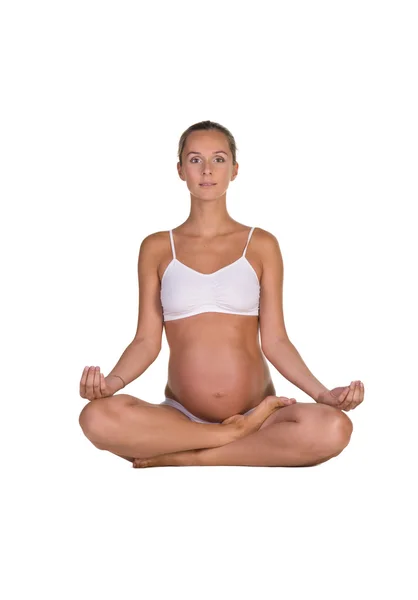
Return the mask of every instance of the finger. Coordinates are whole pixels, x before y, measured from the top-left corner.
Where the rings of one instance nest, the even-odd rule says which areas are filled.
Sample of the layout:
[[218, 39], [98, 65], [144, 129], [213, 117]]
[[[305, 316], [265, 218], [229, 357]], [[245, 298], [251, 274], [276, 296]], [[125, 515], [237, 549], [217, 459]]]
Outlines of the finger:
[[344, 388], [340, 395], [337, 399], [337, 407], [340, 408], [347, 402], [348, 395], [350, 392], [350, 386], [348, 386]]
[[353, 405], [353, 408], [357, 407], [362, 401], [363, 394], [362, 391], [361, 383], [358, 379], [358, 381], [356, 381], [356, 394]]
[[292, 403], [293, 403], [290, 398], [283, 396], [281, 396], [279, 397], [283, 405], [287, 406], [288, 405]]
[[359, 393], [357, 401], [354, 403], [353, 404], [351, 408], [353, 409], [360, 405], [363, 402], [364, 398], [364, 386], [360, 380], [358, 383], [358, 385]]
[[349, 392], [350, 392], [350, 386], [348, 386], [344, 388], [338, 399], [338, 401], [341, 405], [342, 404], [347, 400]]
[[96, 366], [94, 370], [94, 377], [93, 382], [94, 396], [95, 398], [99, 398], [101, 397], [100, 390], [100, 367]]
[[353, 399], [349, 407], [350, 410], [354, 409], [358, 404], [361, 398], [361, 395], [360, 382], [356, 380], [354, 383], [354, 392]]
[[352, 403], [353, 390], [350, 384], [350, 389], [346, 399], [339, 407], [342, 410], [346, 411], [350, 410], [350, 407]]
[[344, 402], [340, 405], [337, 407], [341, 410], [347, 411], [350, 410], [351, 406], [351, 402], [346, 402], [348, 401]]
[[86, 397], [86, 384], [89, 366], [85, 366], [82, 375], [80, 382], [80, 394], [82, 397]]
[[359, 380], [355, 383], [357, 383], [356, 388], [356, 395], [354, 404], [353, 408], [354, 408], [360, 404], [362, 400], [362, 392], [361, 383]]
[[346, 410], [344, 411], [350, 410], [351, 405], [354, 397], [354, 382], [351, 382], [347, 392], [344, 399], [337, 407], [341, 410]]
[[355, 388], [354, 382], [353, 380], [350, 384], [349, 388], [349, 392], [346, 399], [345, 404], [345, 406], [350, 406], [354, 398], [354, 394]]
[[345, 411], [351, 410], [352, 407], [355, 402], [356, 394], [356, 381], [352, 381], [351, 384], [350, 397], [344, 409]]
[[90, 366], [88, 371], [86, 385], [86, 393], [88, 398], [93, 399], [94, 399], [93, 387], [94, 375], [95, 367]]
[[355, 408], [356, 404], [354, 401], [350, 401], [350, 402], [343, 403], [345, 404], [341, 407], [341, 410], [343, 410], [347, 412], [354, 409], [352, 408]]

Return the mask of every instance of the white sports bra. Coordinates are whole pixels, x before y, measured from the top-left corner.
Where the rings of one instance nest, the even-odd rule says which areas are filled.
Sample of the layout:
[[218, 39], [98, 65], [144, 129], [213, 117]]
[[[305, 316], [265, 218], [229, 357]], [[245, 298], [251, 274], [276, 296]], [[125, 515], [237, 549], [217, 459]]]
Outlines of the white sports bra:
[[172, 230], [169, 231], [173, 257], [162, 277], [160, 295], [164, 321], [175, 320], [207, 312], [213, 312], [244, 315], [259, 315], [259, 308], [260, 286], [258, 277], [253, 267], [244, 256], [254, 229], [254, 226], [250, 232], [243, 254], [238, 260], [212, 273], [204, 274], [193, 269], [176, 259]]

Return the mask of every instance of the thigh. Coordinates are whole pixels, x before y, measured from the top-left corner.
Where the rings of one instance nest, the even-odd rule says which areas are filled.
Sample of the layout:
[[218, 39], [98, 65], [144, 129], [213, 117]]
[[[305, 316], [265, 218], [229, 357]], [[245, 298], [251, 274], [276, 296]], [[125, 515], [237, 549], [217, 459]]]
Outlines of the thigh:
[[[85, 434], [89, 437], [88, 432], [93, 433], [92, 428], [96, 427], [100, 430], [103, 418], [117, 417], [119, 423], [126, 413], [126, 418], [130, 419], [130, 416], [125, 409], [131, 410], [131, 407], [150, 407], [162, 411], [171, 416], [173, 425], [179, 421], [191, 421], [188, 417], [175, 408], [168, 406], [151, 403], [129, 394], [124, 393], [122, 394], [116, 394], [112, 396], [97, 400], [90, 401], [83, 409], [80, 416], [80, 423]], [[107, 450], [110, 452], [132, 463], [134, 458]], [[92, 442], [98, 449], [108, 449], [93, 442]]]
[[281, 408], [280, 408], [270, 415], [263, 423], [260, 428], [261, 429], [274, 423], [289, 421], [298, 422], [309, 421], [313, 423], [323, 421], [324, 419], [333, 418], [339, 413], [342, 419], [348, 418], [341, 410], [331, 406], [314, 402], [310, 402], [304, 403], [299, 401], [295, 404]]
[[[119, 396], [125, 396], [129, 404], [133, 405], [137, 405], [153, 407], [163, 411], [176, 417], [178, 416], [180, 420], [189, 421], [192, 420], [189, 418], [178, 409], [174, 407], [167, 404], [167, 405], [151, 403], [143, 400], [131, 395], [125, 394], [119, 394]], [[114, 396], [117, 397], [118, 395]]]
[[129, 407], [151, 407], [155, 409], [169, 414], [177, 421], [191, 421], [188, 417], [175, 408], [167, 405], [161, 405], [149, 402], [129, 394], [124, 393], [120, 394], [116, 394], [112, 396], [93, 400], [86, 404], [82, 410], [80, 416], [80, 425], [86, 425], [91, 424], [92, 420], [97, 421], [97, 417], [107, 417], [118, 416], [120, 417], [126, 415], [129, 419], [129, 413], [125, 409]]

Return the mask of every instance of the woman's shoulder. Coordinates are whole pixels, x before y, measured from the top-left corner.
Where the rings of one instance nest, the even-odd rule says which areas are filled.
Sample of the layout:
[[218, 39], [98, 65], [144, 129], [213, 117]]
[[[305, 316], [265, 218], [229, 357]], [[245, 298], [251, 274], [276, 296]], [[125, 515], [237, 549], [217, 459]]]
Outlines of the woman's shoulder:
[[156, 245], [157, 244], [162, 242], [160, 241], [166, 241], [169, 235], [169, 230], [162, 230], [164, 231], [159, 231], [150, 233], [144, 237], [141, 243], [142, 244], [144, 244], [148, 246]]
[[277, 243], [277, 239], [275, 235], [269, 231], [260, 227], [256, 226], [254, 229], [253, 234], [254, 239], [259, 241], [261, 245], [268, 244], [273, 244]]
[[145, 253], [149, 255], [159, 255], [163, 252], [167, 250], [167, 241], [169, 237], [169, 230], [161, 231], [153, 232], [145, 236], [142, 240], [140, 247], [140, 252]]
[[259, 227], [255, 227], [253, 234], [252, 248], [263, 265], [270, 260], [272, 256], [279, 256], [281, 253], [280, 245], [276, 236], [271, 232], [265, 229]]

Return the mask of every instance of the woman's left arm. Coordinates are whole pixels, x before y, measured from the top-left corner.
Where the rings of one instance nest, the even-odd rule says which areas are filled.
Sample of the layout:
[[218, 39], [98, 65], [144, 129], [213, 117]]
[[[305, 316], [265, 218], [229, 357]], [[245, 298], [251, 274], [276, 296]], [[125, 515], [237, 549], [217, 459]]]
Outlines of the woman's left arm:
[[278, 240], [274, 235], [265, 230], [261, 230], [261, 237], [259, 247], [263, 252], [262, 261], [263, 265], [260, 295], [260, 334], [262, 351], [266, 357], [283, 376], [318, 402], [335, 406], [344, 410], [349, 410], [354, 408], [363, 401], [364, 393], [364, 387], [360, 383], [351, 386], [329, 389], [318, 380], [310, 371], [297, 350], [288, 337], [284, 322], [283, 307], [283, 261]]
[[289, 339], [280, 339], [267, 349], [262, 349], [265, 356], [284, 377], [306, 393], [316, 401], [318, 400], [320, 393], [329, 392], [328, 388], [317, 379], [308, 368], [297, 350]]

